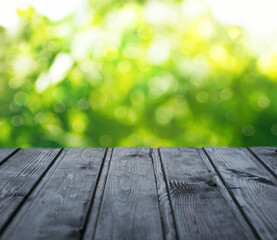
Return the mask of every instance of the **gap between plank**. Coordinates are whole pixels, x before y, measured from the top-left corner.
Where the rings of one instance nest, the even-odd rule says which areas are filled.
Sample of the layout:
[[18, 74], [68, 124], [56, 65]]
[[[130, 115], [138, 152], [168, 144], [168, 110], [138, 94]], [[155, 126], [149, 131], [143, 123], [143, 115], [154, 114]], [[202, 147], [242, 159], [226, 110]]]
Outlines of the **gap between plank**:
[[168, 184], [167, 179], [164, 168], [161, 155], [160, 148], [157, 149], [159, 158], [158, 161], [160, 161], [161, 167], [162, 172], [164, 181], [166, 188], [169, 204], [172, 215], [174, 230], [175, 228], [176, 238], [178, 240], [180, 239], [178, 233], [178, 231], [176, 223], [175, 214], [173, 209], [171, 196], [170, 193]]
[[0, 163], [0, 166], [4, 163], [11, 157], [21, 149], [22, 148], [16, 148], [16, 149], [3, 159], [2, 160]]
[[114, 148], [112, 148], [111, 153], [110, 159], [107, 170], [107, 173], [104, 180], [104, 184], [102, 193], [101, 198], [100, 204], [99, 207], [97, 214], [95, 223], [94, 230], [92, 237], [93, 240], [95, 238], [96, 230], [97, 225], [99, 217], [102, 204], [103, 198], [104, 198], [104, 194], [106, 186], [108, 176], [110, 168], [110, 164], [112, 159]]
[[92, 192], [92, 193], [86, 215], [84, 221], [82, 225], [79, 229], [80, 235], [81, 235], [80, 239], [83, 239], [83, 236], [86, 230], [88, 223], [90, 215], [90, 213], [92, 209], [94, 200], [99, 182], [100, 177], [102, 173], [103, 168], [106, 157], [107, 156], [108, 148], [106, 148], [104, 154], [103, 159], [102, 157], [102, 162], [100, 167], [96, 181], [96, 183]]
[[[110, 152], [108, 147], [105, 157], [103, 161], [103, 165], [101, 167], [101, 172], [99, 173], [99, 177], [95, 186], [95, 192], [93, 196], [92, 202], [86, 220], [86, 224], [80, 236], [80, 240], [87, 239], [94, 239], [95, 237], [96, 229], [101, 208], [104, 195], [105, 187], [106, 189], [106, 184], [110, 167], [111, 160], [113, 156], [114, 148], [113, 149], [112, 147]], [[93, 217], [93, 209], [95, 208], [98, 210], [95, 217], [94, 215]], [[91, 225], [90, 229], [92, 230], [88, 231], [88, 226]]]
[[[0, 230], [0, 236], [1, 236], [7, 227], [15, 216], [19, 211], [26, 201], [43, 178], [51, 167], [52, 167], [55, 162], [61, 154], [64, 148], [61, 148], [57, 154], [50, 163], [47, 167], [34, 184], [32, 188], [29, 191], [23, 198], [19, 205], [16, 207], [14, 211]], [[19, 148], [17, 151], [20, 150]]]
[[258, 156], [253, 150], [252, 152], [252, 149], [248, 147], [245, 148], [250, 152], [250, 154], [254, 156], [257, 161], [262, 164], [265, 169], [277, 179], [277, 176], [275, 172], [269, 167], [268, 166], [263, 160], [259, 157]]
[[158, 204], [159, 210], [161, 221], [162, 228], [163, 234], [163, 239], [166, 240], [166, 237], [164, 224], [162, 218], [161, 204], [159, 198], [160, 200], [158, 190], [157, 178], [154, 166], [153, 154], [153, 150], [151, 147], [149, 151], [149, 156], [151, 160], [152, 164], [153, 171], [154, 175], [156, 190], [156, 192], [158, 199]]
[[[205, 149], [206, 148], [201, 148], [204, 153], [206, 156], [209, 162], [215, 171], [219, 178], [223, 184], [223, 185], [231, 197], [233, 201], [237, 207], [240, 213], [241, 214], [248, 225], [253, 232], [253, 233], [257, 239], [261, 240], [262, 238], [256, 230], [249, 219], [244, 212], [241, 207], [239, 203], [232, 192], [233, 191], [230, 191], [219, 170], [217, 168], [213, 162], [211, 158]], [[204, 161], [203, 161], [204, 163], [206, 162]], [[201, 158], [201, 155], [200, 156]]]

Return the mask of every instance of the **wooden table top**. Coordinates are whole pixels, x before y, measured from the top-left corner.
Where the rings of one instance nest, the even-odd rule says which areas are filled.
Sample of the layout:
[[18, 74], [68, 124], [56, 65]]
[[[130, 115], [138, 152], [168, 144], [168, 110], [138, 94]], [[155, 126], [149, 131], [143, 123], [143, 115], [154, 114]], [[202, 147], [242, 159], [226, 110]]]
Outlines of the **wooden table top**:
[[44, 239], [166, 239], [277, 239], [277, 147], [231, 148], [227, 147], [187, 148], [162, 148], [154, 149], [143, 147], [119, 147], [114, 149], [94, 148], [49, 149], [40, 148], [16, 149], [0, 149], [0, 239], [18, 239], [23, 240]]

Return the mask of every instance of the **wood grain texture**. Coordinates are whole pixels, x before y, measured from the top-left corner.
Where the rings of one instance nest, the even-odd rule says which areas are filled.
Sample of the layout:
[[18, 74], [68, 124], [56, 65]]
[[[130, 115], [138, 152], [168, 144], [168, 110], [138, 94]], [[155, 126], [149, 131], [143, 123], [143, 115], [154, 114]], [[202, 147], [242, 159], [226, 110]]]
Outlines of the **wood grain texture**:
[[197, 149], [201, 158], [207, 167], [211, 176], [213, 177], [213, 179], [217, 185], [219, 190], [224, 197], [233, 213], [237, 220], [239, 225], [241, 226], [244, 231], [244, 235], [245, 235], [247, 239], [251, 240], [258, 239], [256, 235], [255, 236], [255, 231], [253, 231], [252, 227], [248, 222], [241, 210], [239, 206], [234, 201], [233, 195], [230, 193], [224, 182], [220, 177], [217, 172], [217, 170], [210, 161], [206, 153], [203, 148], [199, 148]]
[[152, 163], [149, 154], [150, 148], [115, 148], [111, 162], [99, 215], [96, 228], [95, 239], [163, 239], [163, 234], [162, 229], [155, 181]]
[[30, 193], [51, 165], [59, 151], [58, 149], [21, 149], [7, 161], [3, 163], [0, 169], [0, 233], [2, 232], [5, 226], [11, 218], [13, 214], [17, 211], [26, 198]]
[[214, 165], [217, 169], [226, 185], [234, 197], [247, 218], [255, 230], [257, 235], [262, 239], [277, 239], [277, 180], [266, 170], [262, 164], [258, 162], [248, 150], [239, 148], [229, 148], [226, 147], [222, 148], [204, 148]]
[[83, 239], [86, 240], [91, 240], [95, 233], [96, 226], [102, 200], [108, 173], [109, 171], [110, 163], [113, 153], [113, 149], [108, 149], [106, 156], [104, 160], [102, 169], [101, 174], [99, 177], [99, 181], [98, 182], [97, 187], [93, 201], [92, 207], [88, 215], [88, 220], [84, 235], [83, 234]]
[[5, 149], [0, 149], [0, 166], [13, 154], [19, 149], [13, 148], [7, 148]]
[[172, 203], [174, 218], [175, 216], [178, 235], [180, 239], [246, 239], [243, 230], [237, 221], [224, 198], [218, 189], [217, 185], [205, 165], [196, 149], [192, 148], [160, 148], [161, 157], [162, 163], [166, 177], [166, 181], [170, 192], [170, 198]]
[[19, 235], [21, 240], [44, 239], [80, 239], [84, 230], [86, 222], [86, 218], [94, 192], [98, 175], [101, 167], [105, 151], [105, 149], [96, 148], [92, 149], [75, 148], [71, 149], [66, 149], [60, 157], [60, 161], [46, 181], [41, 183], [41, 185], [37, 187], [39, 191], [31, 195], [32, 200], [24, 210], [18, 213], [17, 218], [13, 222], [7, 232], [8, 239], [18, 239]]
[[231, 148], [162, 148], [158, 149], [142, 148], [127, 148], [121, 147], [113, 149], [79, 148], [71, 149], [0, 149], [0, 240], [65, 239], [91, 240], [96, 239], [163, 239], [168, 240], [189, 239], [277, 239], [277, 181], [276, 177], [277, 161], [277, 147]]
[[277, 147], [251, 147], [249, 149], [258, 160], [262, 162], [264, 165], [269, 171], [269, 172], [277, 178]]
[[151, 153], [153, 161], [154, 168], [157, 185], [157, 189], [159, 201], [162, 220], [164, 236], [166, 240], [171, 240], [178, 239], [175, 220], [173, 214], [172, 205], [170, 201], [169, 194], [165, 180], [164, 174], [161, 163], [159, 153], [157, 149], [153, 149]]

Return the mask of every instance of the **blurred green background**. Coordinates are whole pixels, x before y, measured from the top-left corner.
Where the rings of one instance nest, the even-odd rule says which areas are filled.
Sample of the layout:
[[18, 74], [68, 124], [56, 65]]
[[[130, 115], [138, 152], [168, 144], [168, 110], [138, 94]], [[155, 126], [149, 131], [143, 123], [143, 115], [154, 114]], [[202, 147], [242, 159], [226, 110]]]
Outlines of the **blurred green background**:
[[277, 145], [277, 73], [276, 18], [273, 7], [274, 1], [248, 6], [239, 1], [197, 0], [173, 1], [79, 0], [19, 1], [11, 0], [0, 4], [0, 147], [17, 146], [21, 147], [38, 146], [48, 147], [109, 146], [200, 146], [209, 145], [218, 146], [227, 145], [232, 146]]

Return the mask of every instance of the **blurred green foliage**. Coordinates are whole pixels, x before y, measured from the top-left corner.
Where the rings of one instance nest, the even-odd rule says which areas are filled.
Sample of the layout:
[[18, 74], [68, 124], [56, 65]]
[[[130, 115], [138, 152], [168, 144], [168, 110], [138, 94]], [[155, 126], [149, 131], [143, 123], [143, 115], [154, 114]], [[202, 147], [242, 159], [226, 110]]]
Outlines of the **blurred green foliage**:
[[154, 14], [145, 12], [146, 1], [127, 2], [113, 1], [90, 1], [79, 15], [72, 14], [58, 21], [53, 21], [35, 11], [33, 7], [16, 11], [21, 19], [16, 30], [11, 33], [0, 25], [0, 147], [19, 146], [23, 147], [34, 146], [54, 147], [59, 146], [69, 147], [80, 146], [184, 146], [223, 145], [238, 146], [261, 145], [276, 145], [277, 129], [277, 54], [268, 54], [262, 57], [255, 55], [248, 45], [246, 36], [243, 30], [237, 26], [229, 26], [218, 23], [208, 10], [192, 18], [180, 13], [180, 1], [164, 2], [177, 13], [173, 15]]

